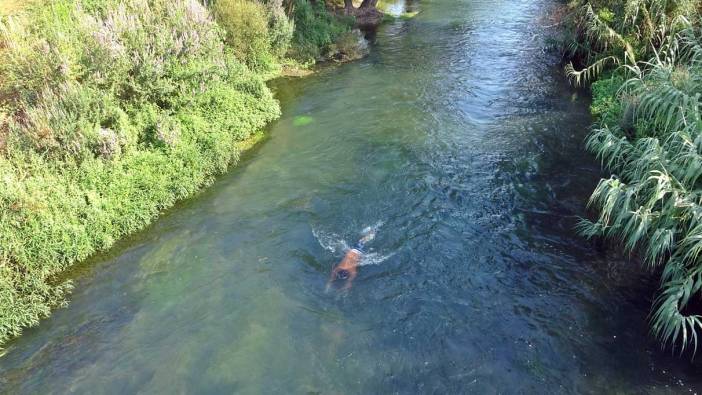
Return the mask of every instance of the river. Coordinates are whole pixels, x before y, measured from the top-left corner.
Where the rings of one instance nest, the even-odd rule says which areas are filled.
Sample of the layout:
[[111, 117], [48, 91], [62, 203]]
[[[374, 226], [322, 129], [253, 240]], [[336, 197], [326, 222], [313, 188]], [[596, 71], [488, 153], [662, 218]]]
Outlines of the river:
[[[600, 174], [599, 166], [582, 148], [589, 124], [588, 97], [568, 86], [552, 56], [544, 52], [544, 33], [538, 22], [551, 2], [547, 0], [424, 0], [413, 8], [419, 15], [383, 25], [374, 38], [370, 56], [354, 63], [324, 68], [311, 78], [278, 80], [271, 84], [282, 104], [283, 116], [268, 129], [269, 138], [211, 187], [168, 212], [147, 229], [73, 271], [76, 287], [70, 304], [12, 343], [0, 361], [0, 392], [15, 393], [420, 393], [695, 393], [699, 387], [699, 366], [662, 351], [649, 334], [646, 320], [656, 280], [614, 252], [606, 252], [578, 236], [573, 229]], [[349, 292], [324, 289], [330, 270], [366, 226], [377, 226], [377, 237], [369, 244], [357, 278]]]

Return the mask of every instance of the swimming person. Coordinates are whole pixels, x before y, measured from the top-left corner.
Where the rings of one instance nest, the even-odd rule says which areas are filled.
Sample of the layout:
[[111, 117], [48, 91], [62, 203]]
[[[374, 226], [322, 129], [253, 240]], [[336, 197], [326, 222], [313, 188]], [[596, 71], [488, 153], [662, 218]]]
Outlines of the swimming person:
[[336, 265], [332, 271], [328, 282], [326, 288], [328, 291], [333, 282], [337, 280], [344, 281], [345, 283], [342, 289], [346, 290], [350, 288], [354, 279], [357, 275], [357, 268], [363, 255], [363, 248], [366, 243], [374, 239], [375, 235], [375, 230], [369, 227], [364, 230], [365, 235], [360, 239], [358, 241], [355, 246], [347, 251], [344, 257], [339, 264]]

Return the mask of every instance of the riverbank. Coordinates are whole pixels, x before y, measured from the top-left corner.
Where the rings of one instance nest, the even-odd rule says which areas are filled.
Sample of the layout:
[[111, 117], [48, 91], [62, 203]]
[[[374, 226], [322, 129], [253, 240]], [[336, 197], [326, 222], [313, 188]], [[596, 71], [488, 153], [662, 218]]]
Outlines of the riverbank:
[[593, 2], [577, 1], [569, 4], [561, 45], [567, 58], [573, 60], [565, 69], [576, 85], [590, 85], [593, 97], [591, 111], [597, 120], [587, 141], [587, 149], [598, 157], [610, 176], [600, 180], [590, 199], [594, 214], [592, 220], [582, 220], [579, 228], [585, 236], [609, 239], [619, 248], [640, 258], [646, 268], [661, 276], [660, 288], [652, 306], [651, 321], [652, 331], [664, 345], [681, 353], [698, 348], [697, 337], [702, 326], [698, 300], [702, 289], [701, 230], [702, 160], [700, 144], [702, 134], [700, 68], [699, 1], [694, 0], [665, 3], [650, 1], [635, 2], [619, 0]]
[[219, 1], [213, 10], [194, 0], [162, 1], [65, 0], [31, 5], [22, 14], [0, 20], [0, 163], [0, 345], [49, 315], [53, 309], [66, 303], [71, 283], [57, 280], [64, 270], [149, 224], [160, 212], [211, 183], [264, 135], [260, 131], [280, 114], [279, 105], [264, 81], [281, 74], [288, 53], [296, 59], [292, 65], [318, 58], [351, 29], [348, 21], [339, 21], [317, 5], [298, 0], [290, 21], [279, 2], [267, 6], [243, 1]]

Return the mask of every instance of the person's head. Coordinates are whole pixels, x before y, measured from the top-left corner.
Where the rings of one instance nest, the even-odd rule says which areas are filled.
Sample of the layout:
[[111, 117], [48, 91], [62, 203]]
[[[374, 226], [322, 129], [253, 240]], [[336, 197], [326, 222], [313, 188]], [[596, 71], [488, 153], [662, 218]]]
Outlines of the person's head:
[[345, 269], [341, 269], [336, 272], [336, 280], [346, 280], [349, 278], [350, 274], [351, 273], [347, 270]]

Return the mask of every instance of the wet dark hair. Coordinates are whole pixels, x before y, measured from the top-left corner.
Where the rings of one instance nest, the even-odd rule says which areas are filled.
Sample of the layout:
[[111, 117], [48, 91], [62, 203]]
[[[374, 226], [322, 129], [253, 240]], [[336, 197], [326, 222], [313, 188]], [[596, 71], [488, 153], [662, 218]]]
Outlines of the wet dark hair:
[[350, 274], [350, 272], [349, 271], [345, 269], [340, 269], [342, 270], [338, 270], [336, 274], [336, 278], [340, 280], [345, 280], [349, 278]]

